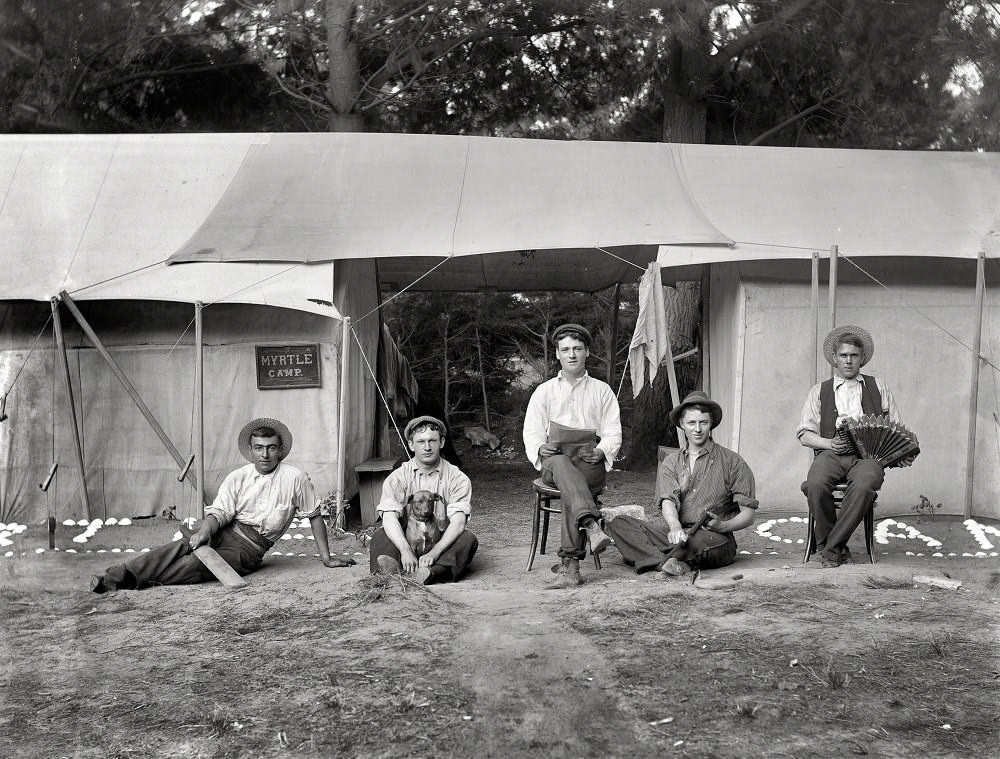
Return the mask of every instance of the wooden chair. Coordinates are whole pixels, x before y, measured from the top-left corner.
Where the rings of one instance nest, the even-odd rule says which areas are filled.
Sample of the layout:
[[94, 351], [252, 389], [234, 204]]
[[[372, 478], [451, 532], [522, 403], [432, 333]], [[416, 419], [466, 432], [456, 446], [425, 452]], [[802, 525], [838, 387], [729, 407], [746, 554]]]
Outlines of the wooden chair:
[[[876, 557], [874, 549], [874, 510], [877, 497], [876, 492], [876, 500], [865, 516], [863, 521], [866, 548], [871, 564], [876, 564]], [[806, 545], [803, 557], [803, 563], [807, 563], [812, 554], [816, 552], [816, 540], [814, 532], [814, 518], [812, 512], [807, 508], [808, 514], [806, 532]], [[847, 482], [841, 482], [834, 486], [833, 493], [835, 508], [839, 509], [847, 486]], [[807, 483], [803, 482], [800, 489], [805, 495]]]
[[[561, 492], [553, 486], [546, 485], [540, 477], [533, 481], [532, 486], [535, 496], [532, 519], [532, 532], [529, 556], [525, 571], [531, 571], [536, 553], [545, 554], [547, 533], [551, 514], [561, 514], [561, 506], [557, 504], [553, 506], [552, 501], [558, 501], [561, 497]], [[592, 554], [596, 570], [601, 568], [600, 558], [598, 554]]]

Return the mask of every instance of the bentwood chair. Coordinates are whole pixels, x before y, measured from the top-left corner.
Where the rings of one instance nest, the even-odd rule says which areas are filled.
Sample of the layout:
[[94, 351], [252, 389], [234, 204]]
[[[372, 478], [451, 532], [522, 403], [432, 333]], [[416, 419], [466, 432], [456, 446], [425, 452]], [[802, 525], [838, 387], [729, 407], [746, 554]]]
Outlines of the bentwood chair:
[[[535, 495], [532, 519], [532, 532], [529, 556], [525, 571], [531, 571], [536, 553], [545, 554], [546, 542], [550, 516], [554, 514], [559, 515], [563, 512], [558, 502], [553, 506], [553, 501], [560, 501], [561, 493], [556, 487], [545, 484], [541, 478], [533, 480], [532, 487]], [[601, 568], [600, 558], [598, 554], [592, 554], [596, 570]]]
[[[866, 514], [863, 521], [866, 548], [871, 564], [876, 564], [876, 557], [874, 549], [874, 510], [877, 499], [876, 493], [876, 500]], [[807, 506], [808, 516], [807, 520], [805, 548], [803, 559], [803, 563], [807, 563], [812, 555], [816, 550], [816, 540], [814, 530], [814, 516]], [[834, 486], [833, 495], [835, 508], [840, 509], [847, 485], [845, 481]], [[801, 490], [805, 495], [807, 484], [804, 480], [801, 486]]]

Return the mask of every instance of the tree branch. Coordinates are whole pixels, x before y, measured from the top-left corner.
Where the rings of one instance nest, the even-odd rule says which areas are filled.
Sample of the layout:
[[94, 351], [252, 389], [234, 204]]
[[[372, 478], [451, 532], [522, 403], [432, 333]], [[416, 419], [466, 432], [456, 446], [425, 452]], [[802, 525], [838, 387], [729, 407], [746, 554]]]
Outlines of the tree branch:
[[773, 18], [750, 27], [747, 32], [719, 49], [716, 54], [710, 57], [710, 75], [714, 75], [730, 60], [740, 55], [748, 49], [754, 46], [769, 33], [772, 27], [789, 22], [803, 11], [816, 4], [820, 0], [796, 0], [786, 5], [783, 5]]

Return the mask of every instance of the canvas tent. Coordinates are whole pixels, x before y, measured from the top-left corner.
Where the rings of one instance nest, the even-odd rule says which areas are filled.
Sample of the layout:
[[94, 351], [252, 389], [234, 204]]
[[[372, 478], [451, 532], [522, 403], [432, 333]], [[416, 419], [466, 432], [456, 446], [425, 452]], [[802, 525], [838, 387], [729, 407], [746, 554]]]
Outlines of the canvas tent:
[[[798, 490], [810, 458], [794, 434], [806, 391], [813, 382], [831, 375], [828, 363], [813, 360], [814, 330], [820, 342], [830, 326], [829, 257], [836, 245], [835, 323], [864, 325], [874, 336], [877, 352], [865, 370], [889, 381], [906, 423], [921, 438], [922, 452], [911, 469], [890, 471], [879, 499], [881, 513], [908, 513], [923, 493], [947, 513], [962, 514], [970, 472], [971, 513], [1000, 519], [1000, 297], [1000, 154], [762, 148], [678, 145], [678, 161], [705, 216], [735, 242], [732, 246], [663, 246], [658, 254], [664, 277], [704, 279], [709, 291], [710, 390], [728, 412], [716, 436], [742, 453], [757, 474], [762, 508], [779, 511], [805, 508]], [[975, 403], [971, 403], [977, 306], [977, 262], [983, 256], [982, 360], [974, 362], [979, 379]], [[813, 257], [817, 254], [819, 324], [813, 327]], [[971, 407], [976, 409], [974, 438], [969, 439]]]
[[[65, 290], [71, 295], [184, 456], [194, 452], [193, 306], [194, 301], [204, 302], [206, 401], [206, 487], [210, 498], [224, 474], [241, 462], [232, 442], [248, 416], [278, 415], [296, 431], [294, 458], [309, 469], [322, 493], [334, 484], [340, 335], [332, 263], [310, 267], [264, 263], [209, 267], [196, 272], [166, 267], [165, 261], [208, 215], [240, 165], [247, 147], [257, 137], [199, 135], [111, 137], [7, 137], [0, 139], [0, 391], [6, 392], [6, 420], [0, 424], [0, 521], [33, 521], [52, 513], [60, 518], [84, 516], [65, 389], [53, 344], [49, 298]], [[93, 516], [144, 516], [175, 505], [179, 517], [201, 514], [197, 497], [190, 485], [178, 483], [179, 469], [94, 348], [62, 310]], [[260, 392], [252, 370], [255, 344], [317, 343], [324, 386], [320, 388]], [[38, 489], [53, 463], [60, 465], [47, 493]]]
[[[65, 290], [105, 340], [177, 448], [186, 453], [196, 446], [190, 305], [205, 302], [205, 484], [209, 498], [225, 471], [240, 463], [231, 443], [243, 419], [256, 414], [282, 417], [296, 433], [293, 460], [308, 468], [321, 494], [336, 488], [372, 451], [375, 392], [367, 365], [376, 363], [378, 275], [403, 287], [417, 280], [439, 289], [597, 289], [634, 276], [665, 242], [718, 243], [727, 241], [695, 208], [669, 148], [601, 143], [576, 144], [404, 135], [321, 134], [317, 135], [189, 135], [13, 137], [0, 138], [0, 256], [6, 276], [0, 287], [5, 317], [0, 335], [0, 389], [8, 394], [8, 420], [0, 425], [0, 517], [27, 521], [48, 514], [79, 516], [82, 500], [74, 497], [72, 433], [49, 336], [42, 343], [50, 298]], [[197, 515], [200, 506], [177, 481], [177, 468], [84, 338], [69, 325], [70, 370], [81, 419], [83, 457], [97, 516], [157, 513], [164, 504], [180, 504], [179, 516]], [[283, 342], [320, 345], [324, 387], [270, 392], [256, 389], [250, 369], [257, 344]], [[53, 461], [61, 464], [55, 487], [42, 495], [37, 488]], [[196, 264], [164, 266], [169, 256], [178, 251]], [[342, 313], [355, 319], [343, 333], [333, 322]]]

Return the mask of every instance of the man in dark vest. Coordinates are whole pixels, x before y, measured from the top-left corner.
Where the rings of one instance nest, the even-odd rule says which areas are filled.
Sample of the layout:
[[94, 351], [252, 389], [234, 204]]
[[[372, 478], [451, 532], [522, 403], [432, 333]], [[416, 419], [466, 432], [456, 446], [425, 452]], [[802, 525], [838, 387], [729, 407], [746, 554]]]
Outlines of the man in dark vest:
[[[809, 470], [804, 488], [810, 511], [814, 517], [817, 555], [825, 568], [852, 562], [848, 540], [873, 504], [884, 477], [883, 466], [875, 459], [857, 457], [836, 435], [837, 429], [846, 418], [857, 418], [865, 414], [888, 415], [890, 421], [901, 423], [899, 413], [889, 387], [880, 379], [859, 372], [873, 357], [874, 345], [870, 334], [860, 326], [838, 326], [828, 334], [823, 343], [823, 355], [834, 368], [835, 376], [812, 387], [803, 408], [797, 434], [802, 445], [814, 449], [815, 456]], [[847, 486], [838, 516], [833, 500], [833, 487], [846, 480]]]

